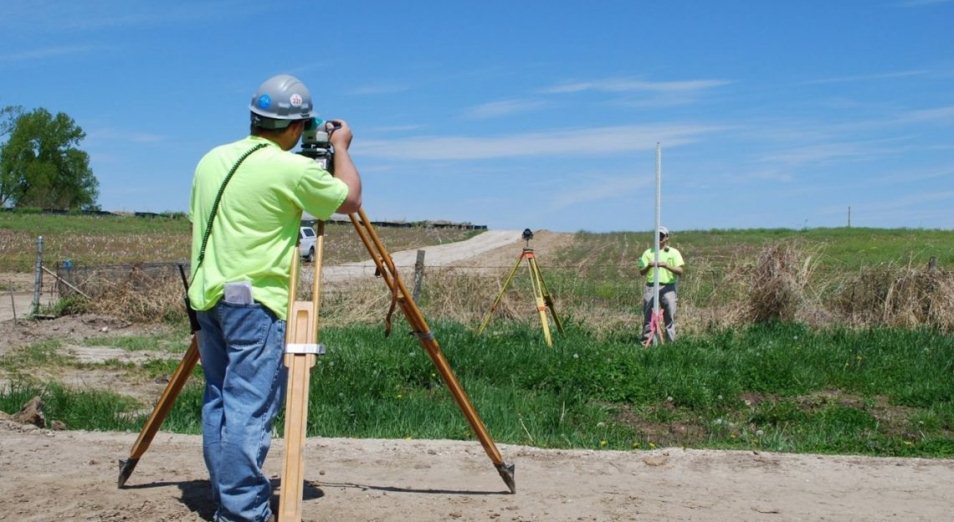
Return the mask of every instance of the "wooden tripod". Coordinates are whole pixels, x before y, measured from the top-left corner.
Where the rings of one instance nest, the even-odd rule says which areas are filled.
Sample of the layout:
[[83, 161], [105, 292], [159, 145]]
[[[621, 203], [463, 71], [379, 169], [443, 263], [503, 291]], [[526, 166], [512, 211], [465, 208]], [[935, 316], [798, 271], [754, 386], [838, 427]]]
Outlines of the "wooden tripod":
[[562, 335], [564, 332], [562, 324], [555, 312], [553, 301], [546, 286], [535, 257], [533, 249], [528, 246], [523, 249], [514, 266], [510, 272], [490, 309], [485, 316], [477, 332], [479, 336], [488, 325], [496, 308], [504, 295], [522, 261], [526, 260], [529, 268], [531, 283], [544, 337], [548, 346], [552, 347], [553, 343], [547, 314], [548, 310], [558, 330]]
[[[288, 386], [286, 393], [286, 451], [283, 463], [279, 512], [279, 521], [288, 522], [300, 520], [304, 477], [303, 452], [307, 423], [307, 398], [309, 387], [310, 370], [324, 349], [317, 341], [318, 335], [317, 323], [320, 300], [320, 274], [324, 230], [321, 222], [317, 242], [312, 302], [298, 302], [295, 297], [298, 262], [297, 255], [293, 261], [286, 338], [285, 364], [289, 367]], [[390, 316], [396, 306], [400, 307], [420, 343], [431, 359], [475, 434], [511, 493], [515, 493], [514, 465], [505, 463], [494, 442], [449, 365], [422, 314], [401, 279], [392, 259], [363, 210], [348, 215], [350, 220], [392, 294], [391, 309], [388, 313], [388, 333], [390, 329]], [[119, 488], [123, 487], [141, 457], [146, 451], [198, 360], [197, 324], [193, 323], [193, 336], [191, 346], [182, 359], [134, 444], [128, 459], [120, 461]]]

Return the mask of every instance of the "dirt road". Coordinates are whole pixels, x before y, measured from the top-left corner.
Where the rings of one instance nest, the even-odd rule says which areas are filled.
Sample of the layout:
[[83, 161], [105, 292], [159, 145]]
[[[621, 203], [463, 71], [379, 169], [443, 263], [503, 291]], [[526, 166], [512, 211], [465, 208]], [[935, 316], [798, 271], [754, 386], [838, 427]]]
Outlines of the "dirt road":
[[[489, 230], [465, 241], [420, 248], [425, 251], [425, 266], [438, 267], [446, 266], [486, 254], [499, 248], [518, 243], [521, 238], [521, 231], [511, 230]], [[375, 273], [375, 264], [370, 260], [323, 267], [323, 282], [334, 283], [358, 277], [369, 277]], [[391, 253], [392, 260], [401, 273], [402, 279], [406, 279], [413, 271], [417, 256], [417, 249]]]
[[[647, 451], [567, 451], [500, 445], [505, 460], [516, 464], [517, 494], [510, 494], [478, 443], [471, 441], [376, 440], [311, 438], [305, 448], [306, 476], [304, 519], [334, 521], [567, 521], [698, 520], [805, 521], [949, 520], [954, 504], [949, 491], [954, 479], [954, 462], [947, 460], [894, 459], [671, 449]], [[207, 493], [207, 476], [202, 463], [200, 437], [160, 433], [122, 491], [117, 489], [118, 459], [126, 457], [136, 435], [131, 433], [51, 432], [0, 423], [0, 520], [33, 521], [209, 521], [213, 508]], [[283, 445], [278, 439], [265, 466], [278, 490]]]

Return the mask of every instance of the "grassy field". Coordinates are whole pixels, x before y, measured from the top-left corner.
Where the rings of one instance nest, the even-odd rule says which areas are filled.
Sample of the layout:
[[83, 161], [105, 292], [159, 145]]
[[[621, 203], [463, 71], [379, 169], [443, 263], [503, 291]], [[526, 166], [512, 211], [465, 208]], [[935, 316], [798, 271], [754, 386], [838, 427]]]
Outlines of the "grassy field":
[[[798, 325], [765, 325], [700, 337], [688, 336], [674, 344], [649, 350], [635, 347], [632, 336], [599, 337], [574, 326], [549, 349], [531, 329], [512, 327], [493, 336], [480, 337], [457, 324], [439, 324], [435, 329], [449, 361], [496, 441], [553, 448], [632, 449], [672, 446], [901, 456], [954, 457], [954, 338], [934, 332], [888, 329], [817, 332]], [[308, 432], [310, 436], [345, 437], [470, 439], [473, 435], [428, 358], [409, 334], [384, 338], [379, 328], [352, 327], [327, 329], [321, 337], [329, 350], [313, 371]], [[0, 394], [0, 410], [13, 411], [34, 395], [44, 396], [48, 418], [62, 421], [71, 429], [139, 431], [144, 405], [115, 393], [69, 390], [56, 383], [35, 383], [23, 376]], [[202, 376], [199, 370], [179, 398], [163, 429], [198, 434]], [[60, 355], [56, 344], [40, 343], [17, 355], [0, 359], [0, 367], [10, 369], [39, 364], [64, 368], [72, 364]], [[142, 380], [170, 373], [176, 360], [139, 367], [101, 363], [113, 372], [140, 372]], [[124, 349], [145, 349], [164, 340], [124, 341]], [[90, 343], [117, 344], [105, 338]]]
[[[497, 441], [546, 447], [628, 449], [667, 446], [761, 449], [779, 451], [939, 457], [954, 457], [954, 306], [954, 230], [819, 229], [815, 230], [726, 230], [677, 232], [672, 239], [687, 259], [689, 273], [680, 285], [680, 340], [647, 350], [637, 345], [643, 281], [634, 275], [634, 259], [649, 245], [648, 233], [575, 233], [556, 254], [539, 260], [568, 331], [549, 349], [543, 342], [524, 276], [517, 279], [489, 330], [481, 337], [473, 333], [509, 267], [491, 276], [462, 266], [429, 271], [420, 303], [451, 363]], [[374, 280], [372, 291], [360, 288], [329, 293], [322, 303], [322, 340], [330, 350], [314, 370], [309, 435], [354, 437], [471, 438], [470, 431], [429, 361], [399, 318], [393, 336], [384, 339], [380, 325], [389, 300]], [[0, 410], [13, 411], [35, 394], [46, 398], [49, 419], [62, 420], [69, 428], [137, 431], [149, 406], [116, 393], [70, 389], [57, 382], [31, 379], [29, 368], [74, 368], [80, 364], [63, 355], [58, 341], [42, 341], [0, 358], [0, 368], [12, 378], [0, 394]], [[60, 253], [92, 263], [111, 245], [161, 245], [148, 262], [186, 255], [188, 223], [174, 218], [119, 218], [104, 224], [85, 217], [74, 233], [91, 239]], [[73, 218], [0, 215], [0, 265], [13, 269], [22, 262], [7, 237], [28, 245], [31, 238]], [[167, 318], [166, 333], [143, 336], [93, 338], [85, 342], [133, 350], [158, 350], [187, 345], [188, 331], [182, 315], [150, 309], [144, 315]], [[198, 370], [164, 428], [197, 434], [202, 378]], [[97, 368], [132, 379], [154, 379], [171, 372], [177, 360], [169, 358], [140, 366], [107, 362]], [[414, 238], [425, 230], [378, 229], [393, 250], [452, 239], [450, 235]], [[131, 263], [140, 252], [118, 249], [105, 259]], [[181, 308], [181, 289], [174, 287], [166, 306]], [[59, 248], [73, 241], [63, 231]], [[926, 270], [932, 257], [939, 269]]]

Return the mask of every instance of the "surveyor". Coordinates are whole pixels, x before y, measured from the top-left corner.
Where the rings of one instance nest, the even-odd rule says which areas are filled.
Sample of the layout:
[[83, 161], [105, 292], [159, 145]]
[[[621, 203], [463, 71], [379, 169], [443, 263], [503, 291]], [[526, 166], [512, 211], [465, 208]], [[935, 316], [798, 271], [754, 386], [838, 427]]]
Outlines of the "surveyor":
[[318, 124], [310, 90], [294, 76], [283, 74], [267, 79], [250, 100], [250, 136], [212, 149], [198, 162], [193, 179], [190, 208], [192, 224], [192, 277], [188, 296], [199, 320], [199, 351], [206, 382], [202, 408], [203, 454], [210, 476], [216, 521], [263, 521], [272, 517], [270, 480], [261, 470], [269, 447], [272, 424], [283, 400], [287, 378], [283, 357], [292, 259], [299, 253], [296, 245], [303, 210], [324, 221], [334, 213], [352, 213], [361, 209], [361, 179], [348, 151], [353, 135], [348, 124], [340, 119], [326, 125], [334, 151], [332, 175], [313, 160], [290, 151], [299, 142], [306, 124]]
[[[642, 342], [646, 344], [654, 333], [650, 327], [654, 309], [656, 274], [658, 272], [659, 295], [660, 307], [663, 312], [666, 336], [670, 341], [675, 340], [676, 334], [675, 322], [677, 309], [677, 285], [679, 277], [683, 275], [685, 263], [681, 254], [677, 249], [669, 245], [670, 233], [666, 227], [660, 225], [658, 229], [659, 239], [659, 261], [657, 266], [655, 245], [650, 247], [643, 253], [638, 262], [639, 273], [646, 276], [646, 285], [643, 296], [643, 325]], [[654, 271], [650, 269], [657, 267]]]

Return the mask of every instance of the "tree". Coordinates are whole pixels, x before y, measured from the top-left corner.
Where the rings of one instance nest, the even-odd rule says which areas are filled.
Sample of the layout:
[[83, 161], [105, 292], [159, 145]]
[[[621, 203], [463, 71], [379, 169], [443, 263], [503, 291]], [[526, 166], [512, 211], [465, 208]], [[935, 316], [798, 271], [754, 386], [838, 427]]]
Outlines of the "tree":
[[0, 113], [0, 137], [8, 134], [9, 138], [0, 147], [0, 206], [33, 207], [67, 210], [95, 207], [98, 194], [98, 182], [89, 166], [89, 155], [78, 148], [86, 133], [69, 116], [62, 112], [54, 115], [41, 107], [25, 113], [18, 107], [4, 107]]

